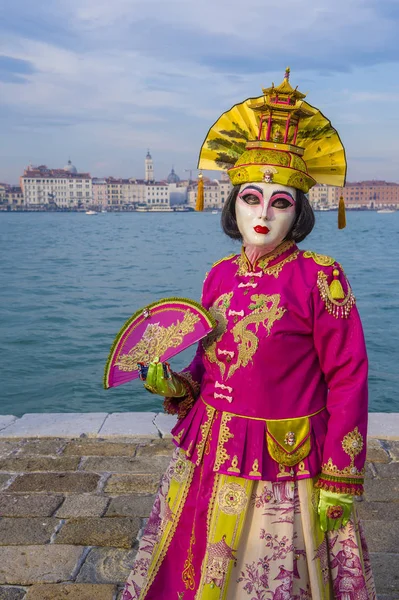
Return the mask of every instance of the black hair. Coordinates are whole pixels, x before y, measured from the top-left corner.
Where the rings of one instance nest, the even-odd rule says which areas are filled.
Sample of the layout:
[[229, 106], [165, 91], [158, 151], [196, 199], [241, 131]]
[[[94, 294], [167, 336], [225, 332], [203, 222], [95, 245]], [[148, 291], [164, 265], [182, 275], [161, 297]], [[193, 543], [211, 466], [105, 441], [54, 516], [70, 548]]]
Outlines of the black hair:
[[[292, 240], [298, 243], [302, 241], [309, 235], [313, 228], [315, 223], [315, 217], [307, 197], [301, 190], [297, 190], [295, 207], [296, 209], [296, 218], [291, 229], [284, 240]], [[221, 223], [224, 233], [233, 239], [242, 240], [242, 237], [237, 225], [235, 210], [236, 199], [241, 186], [234, 186], [227, 199], [222, 210]]]

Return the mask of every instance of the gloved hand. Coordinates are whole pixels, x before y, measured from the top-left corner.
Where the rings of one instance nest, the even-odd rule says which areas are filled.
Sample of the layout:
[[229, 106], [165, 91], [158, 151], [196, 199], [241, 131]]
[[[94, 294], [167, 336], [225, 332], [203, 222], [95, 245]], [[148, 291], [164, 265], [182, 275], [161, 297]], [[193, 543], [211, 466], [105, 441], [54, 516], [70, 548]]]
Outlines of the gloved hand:
[[349, 494], [331, 492], [321, 489], [318, 508], [318, 512], [320, 520], [320, 526], [323, 532], [340, 529], [339, 528], [346, 525], [350, 517], [353, 503], [353, 496]]
[[[152, 393], [161, 395], [167, 397], [182, 397], [187, 394], [187, 390], [183, 384], [171, 371], [169, 363], [163, 363], [156, 360], [148, 364], [148, 370], [145, 375], [141, 375], [141, 378], [144, 382], [144, 387]], [[145, 372], [143, 368], [142, 373]]]

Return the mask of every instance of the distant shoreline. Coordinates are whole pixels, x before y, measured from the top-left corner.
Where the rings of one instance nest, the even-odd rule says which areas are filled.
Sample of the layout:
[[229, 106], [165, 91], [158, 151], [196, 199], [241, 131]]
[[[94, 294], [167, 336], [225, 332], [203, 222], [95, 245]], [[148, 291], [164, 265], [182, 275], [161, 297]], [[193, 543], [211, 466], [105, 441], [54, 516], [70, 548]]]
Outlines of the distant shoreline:
[[[173, 213], [189, 213], [196, 212], [192, 207], [183, 209], [176, 207], [171, 207], [170, 210], [142, 209], [112, 209], [110, 208], [104, 211], [100, 210], [94, 212], [98, 214], [116, 213], [120, 214], [127, 213], [136, 213], [141, 214], [146, 213], [164, 213], [168, 214]], [[37, 208], [11, 209], [9, 210], [0, 208], [0, 214], [19, 213], [75, 213], [86, 214], [88, 209], [41, 209]], [[398, 212], [399, 212], [399, 209], [391, 208], [384, 209], [352, 208], [347, 206], [345, 211], [352, 212], [368, 212], [379, 213], [384, 212], [392, 214]], [[312, 208], [314, 212], [337, 212], [338, 208], [324, 209]], [[221, 213], [223, 209], [217, 208], [210, 208], [200, 212], [213, 213]]]

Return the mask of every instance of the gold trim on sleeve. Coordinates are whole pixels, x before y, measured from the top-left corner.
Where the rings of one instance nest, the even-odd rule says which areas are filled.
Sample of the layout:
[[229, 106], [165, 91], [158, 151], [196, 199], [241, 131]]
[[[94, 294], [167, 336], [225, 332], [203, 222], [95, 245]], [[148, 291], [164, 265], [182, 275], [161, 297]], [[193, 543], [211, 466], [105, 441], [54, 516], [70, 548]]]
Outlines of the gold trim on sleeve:
[[347, 479], [363, 478], [365, 472], [364, 468], [359, 471], [354, 464], [356, 456], [360, 454], [363, 448], [364, 442], [362, 434], [359, 431], [357, 426], [352, 431], [345, 435], [342, 441], [342, 447], [344, 451], [350, 458], [350, 465], [340, 470], [333, 462], [332, 458], [329, 458], [328, 462], [322, 465], [322, 474], [334, 476], [335, 477]]

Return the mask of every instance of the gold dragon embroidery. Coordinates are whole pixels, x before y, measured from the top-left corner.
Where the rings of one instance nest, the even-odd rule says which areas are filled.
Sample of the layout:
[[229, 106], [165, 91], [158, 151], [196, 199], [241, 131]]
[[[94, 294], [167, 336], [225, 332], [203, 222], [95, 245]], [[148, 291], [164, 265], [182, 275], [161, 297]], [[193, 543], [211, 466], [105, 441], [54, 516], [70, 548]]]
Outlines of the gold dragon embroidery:
[[[281, 298], [279, 294], [268, 295], [260, 294], [255, 294], [250, 297], [252, 302], [248, 307], [252, 312], [237, 323], [232, 330], [232, 334], [237, 345], [238, 352], [237, 361], [231, 365], [226, 379], [230, 378], [238, 368], [247, 366], [252, 359], [257, 350], [259, 341], [257, 334], [261, 324], [264, 328], [268, 337], [274, 324], [278, 319], [279, 321], [287, 310], [279, 305]], [[255, 333], [248, 329], [248, 325], [255, 325]]]

